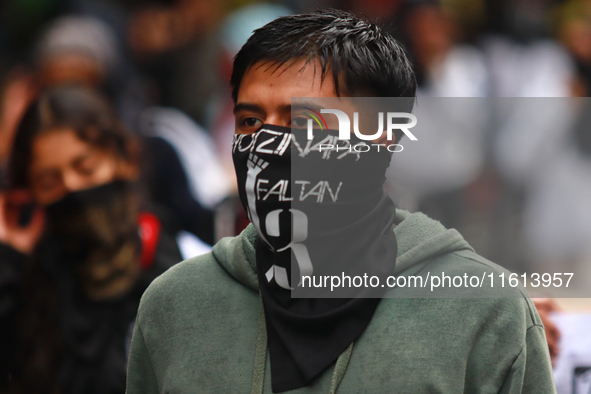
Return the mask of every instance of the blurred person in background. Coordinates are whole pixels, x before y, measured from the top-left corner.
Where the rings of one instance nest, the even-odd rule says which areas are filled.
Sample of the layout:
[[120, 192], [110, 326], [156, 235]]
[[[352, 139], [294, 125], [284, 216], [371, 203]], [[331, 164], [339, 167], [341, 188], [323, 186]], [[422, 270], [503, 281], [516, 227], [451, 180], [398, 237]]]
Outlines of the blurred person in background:
[[[205, 133], [194, 128], [190, 120], [176, 125], [152, 118], [163, 111], [149, 110], [150, 97], [132, 94], [134, 82], [119, 83], [122, 77], [125, 60], [122, 55], [120, 40], [109, 25], [95, 17], [78, 15], [67, 15], [52, 21], [42, 33], [35, 46], [34, 57], [33, 90], [40, 90], [66, 84], [76, 84], [102, 92], [112, 99], [120, 118], [134, 130], [138, 129], [146, 135], [142, 140], [145, 152], [145, 159], [142, 164], [145, 183], [151, 200], [170, 209], [182, 227], [195, 235], [206, 244], [214, 243], [214, 202], [205, 206], [202, 202], [209, 202], [205, 193], [197, 194], [194, 190], [215, 190], [216, 178], [210, 175], [208, 169], [217, 163], [215, 157], [206, 157], [199, 167], [201, 177], [197, 181], [187, 178], [187, 164], [179, 155], [178, 146], [186, 146], [186, 140], [171, 146], [176, 141], [173, 137], [178, 134], [189, 136]], [[199, 140], [202, 149], [207, 150], [207, 146], [206, 136]], [[161, 127], [145, 127], [147, 115], [151, 123]], [[216, 195], [222, 195], [217, 202], [225, 196], [224, 189]], [[177, 111], [177, 118], [187, 117]]]
[[[78, 84], [114, 94], [112, 87], [117, 85], [111, 76], [116, 75], [120, 56], [117, 47], [117, 39], [109, 26], [97, 18], [86, 16], [66, 16], [50, 21], [46, 26], [44, 23], [37, 41], [33, 43], [34, 49], [31, 55], [31, 66], [23, 61], [12, 66], [6, 74], [0, 109], [0, 146], [0, 159], [5, 156], [11, 145], [12, 136], [25, 109], [41, 89], [64, 84]], [[27, 57], [21, 54], [21, 58]]]
[[127, 40], [133, 56], [142, 71], [156, 83], [161, 105], [178, 108], [201, 125], [210, 126], [206, 108], [214, 91], [222, 81], [218, 77], [216, 60], [219, 39], [217, 29], [223, 17], [230, 7], [232, 1], [188, 0], [158, 0], [145, 2], [137, 6], [130, 16]]
[[486, 160], [485, 147], [489, 107], [484, 100], [470, 100], [469, 97], [486, 97], [489, 93], [489, 77], [483, 54], [473, 42], [472, 34], [474, 22], [467, 23], [461, 0], [439, 1], [408, 1], [401, 11], [400, 21], [407, 48], [417, 74], [418, 90], [418, 104], [415, 111], [420, 121], [417, 126], [417, 132], [422, 136], [420, 144], [409, 145], [404, 153], [393, 155], [386, 186], [392, 195], [405, 209], [418, 210], [442, 222], [446, 227], [459, 229], [478, 250], [486, 255], [490, 247], [482, 247], [482, 236], [475, 236], [470, 226], [472, 213], [477, 210], [490, 211], [495, 202], [495, 193], [471, 193], [474, 189], [490, 182], [484, 169]]
[[449, 6], [454, 1], [441, 2], [437, 1], [419, 1], [410, 3], [406, 6], [403, 23], [405, 40], [408, 44], [408, 49], [414, 61], [414, 65], [417, 71], [417, 80], [419, 87], [418, 96], [447, 97], [484, 97], [489, 94], [488, 85], [488, 77], [483, 55], [475, 45], [467, 45], [466, 29], [459, 23], [460, 13]]
[[589, 98], [522, 98], [511, 100], [512, 109], [499, 131], [494, 147], [495, 158], [499, 171], [509, 184], [520, 189], [523, 195], [523, 210], [520, 214], [523, 224], [525, 251], [528, 263], [527, 270], [538, 272], [575, 272], [573, 283], [586, 284], [591, 277], [591, 249], [588, 242], [591, 237], [591, 143], [589, 136], [591, 123]]
[[106, 101], [91, 90], [75, 87], [62, 87], [43, 92], [28, 108], [18, 128], [11, 153], [9, 169], [10, 189], [0, 193], [0, 346], [0, 391], [8, 393], [124, 393], [125, 387], [126, 349], [141, 295], [152, 280], [182, 259], [175, 239], [176, 230], [164, 211], [150, 205], [144, 198], [138, 181], [140, 153], [138, 141], [127, 132]]
[[575, 97], [588, 97], [591, 91], [591, 3], [583, 0], [571, 0], [558, 7], [555, 13], [555, 30], [558, 38], [572, 56], [576, 66], [576, 75], [572, 82], [571, 95]]
[[37, 42], [34, 55], [35, 65], [39, 85], [43, 87], [56, 85], [61, 83], [65, 80], [72, 83], [77, 83], [96, 88], [101, 88], [108, 80], [107, 76], [112, 75], [118, 66], [119, 56], [117, 48], [117, 39], [110, 27], [95, 17], [70, 15], [53, 20], [44, 31]]
[[[569, 97], [575, 69], [570, 53], [552, 36], [552, 15], [556, 2], [552, 0], [502, 0], [500, 1], [486, 1], [492, 15], [488, 15], [490, 25], [487, 32], [479, 40], [485, 54], [485, 60], [490, 71], [490, 94], [496, 97]], [[500, 117], [506, 116], [500, 113]]]
[[50, 21], [44, 28], [34, 44], [32, 56], [33, 70], [37, 87], [41, 89], [66, 83], [74, 83], [100, 90], [113, 102], [122, 120], [131, 127], [137, 127], [137, 120], [141, 111], [150, 103], [151, 97], [142, 80], [133, 69], [125, 55], [123, 42], [111, 25], [94, 16], [79, 14], [67, 14]]

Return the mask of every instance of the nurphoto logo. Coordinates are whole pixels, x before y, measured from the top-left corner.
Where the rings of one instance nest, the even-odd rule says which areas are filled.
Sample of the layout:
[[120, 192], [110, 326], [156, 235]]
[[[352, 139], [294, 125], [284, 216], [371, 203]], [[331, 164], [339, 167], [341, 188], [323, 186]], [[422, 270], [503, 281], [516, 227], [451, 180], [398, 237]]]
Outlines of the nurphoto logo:
[[[353, 133], [361, 140], [368, 141], [372, 141], [381, 137], [384, 131], [386, 131], [388, 140], [393, 140], [393, 130], [401, 130], [411, 141], [417, 141], [417, 139], [409, 129], [417, 125], [417, 117], [411, 113], [401, 112], [387, 112], [385, 117], [386, 119], [386, 128], [384, 128], [384, 112], [378, 112], [378, 131], [374, 134], [362, 134], [359, 130], [359, 116], [358, 112], [353, 112]], [[351, 124], [349, 116], [343, 111], [335, 109], [320, 109], [320, 113], [310, 108], [304, 107], [313, 113], [307, 112], [304, 113], [312, 118], [307, 121], [307, 140], [313, 140], [313, 120], [320, 126], [321, 130], [328, 129], [326, 119], [320, 114], [333, 114], [337, 116], [339, 127], [339, 139], [348, 141], [351, 137]], [[401, 123], [402, 119], [407, 119], [410, 121]]]

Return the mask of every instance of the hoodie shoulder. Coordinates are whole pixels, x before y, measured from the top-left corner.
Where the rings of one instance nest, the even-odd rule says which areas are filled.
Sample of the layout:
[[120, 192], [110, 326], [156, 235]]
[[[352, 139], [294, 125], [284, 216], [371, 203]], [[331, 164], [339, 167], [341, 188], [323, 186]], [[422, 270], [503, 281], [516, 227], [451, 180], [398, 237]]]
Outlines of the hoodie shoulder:
[[144, 319], [153, 314], [161, 315], [163, 311], [174, 310], [176, 315], [182, 310], [190, 314], [192, 308], [198, 304], [200, 309], [207, 308], [208, 303], [214, 303], [223, 298], [228, 299], [236, 297], [243, 297], [243, 293], [251, 293], [258, 298], [258, 285], [255, 271], [249, 260], [248, 252], [244, 250], [244, 233], [236, 237], [230, 237], [220, 240], [209, 253], [188, 259], [170, 268], [152, 282], [145, 292], [141, 300], [137, 319]]
[[[207, 392], [232, 392], [232, 387], [239, 387], [252, 376], [251, 363], [242, 363], [244, 359], [254, 358], [260, 304], [259, 293], [242, 282], [225, 269], [231, 261], [219, 262], [220, 256], [225, 259], [240, 258], [242, 253], [241, 236], [222, 240], [216, 245], [217, 253], [211, 252], [179, 263], [154, 280], [142, 297], [136, 320], [130, 353], [130, 363], [128, 369], [137, 388], [132, 392], [147, 392], [142, 385], [148, 372], [152, 378], [154, 392], [177, 392], [186, 391], [188, 387], [200, 387]], [[219, 374], [220, 365], [237, 374], [226, 379], [211, 379]], [[236, 265], [243, 268], [248, 265], [248, 261], [242, 261]]]
[[[432, 219], [421, 213], [412, 213], [397, 209], [397, 225], [395, 231], [399, 249], [396, 265], [396, 271], [398, 275], [419, 275], [426, 281], [432, 281], [440, 286], [444, 278], [462, 277], [462, 286], [460, 290], [465, 290], [466, 282], [468, 286], [466, 293], [460, 293], [451, 282], [451, 288], [442, 290], [442, 287], [436, 287], [433, 291], [442, 292], [439, 297], [435, 294], [427, 294], [427, 298], [440, 298], [448, 290], [450, 297], [470, 297], [470, 294], [481, 299], [482, 304], [505, 305], [505, 308], [525, 317], [526, 327], [541, 326], [542, 322], [527, 292], [521, 287], [511, 288], [508, 283], [511, 272], [477, 254], [456, 229], [447, 229], [439, 222]], [[469, 281], [475, 275], [479, 281], [479, 285], [476, 289], [471, 287]], [[504, 288], [501, 286], [504, 278]], [[431, 289], [427, 288], [429, 293]]]
[[473, 249], [455, 229], [447, 229], [439, 222], [432, 219], [420, 212], [412, 213], [402, 210], [396, 210], [396, 226], [394, 230], [398, 246], [397, 265], [396, 271], [401, 272], [415, 265], [426, 261], [440, 255], [457, 251], [464, 250], [473, 251]]

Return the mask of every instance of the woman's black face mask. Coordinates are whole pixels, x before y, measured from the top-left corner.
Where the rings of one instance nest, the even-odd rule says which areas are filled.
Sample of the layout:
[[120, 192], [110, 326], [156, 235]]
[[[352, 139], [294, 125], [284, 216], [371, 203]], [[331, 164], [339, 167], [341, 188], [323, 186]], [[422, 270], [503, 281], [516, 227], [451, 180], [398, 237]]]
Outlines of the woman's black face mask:
[[79, 243], [77, 249], [84, 247], [88, 248], [104, 246], [114, 243], [116, 238], [124, 234], [137, 234], [137, 203], [132, 195], [132, 186], [129, 182], [121, 181], [116, 181], [93, 188], [69, 193], [60, 200], [46, 207], [48, 230], [48, 235], [61, 237], [62, 241], [70, 244], [74, 242]]
[[129, 286], [137, 274], [139, 265], [138, 259], [140, 246], [137, 221], [139, 211], [137, 194], [132, 183], [123, 181], [116, 181], [95, 188], [69, 193], [62, 199], [46, 208], [47, 220], [47, 228], [43, 244], [60, 254], [60, 264], [69, 265], [78, 275], [87, 294], [96, 299], [108, 297]]

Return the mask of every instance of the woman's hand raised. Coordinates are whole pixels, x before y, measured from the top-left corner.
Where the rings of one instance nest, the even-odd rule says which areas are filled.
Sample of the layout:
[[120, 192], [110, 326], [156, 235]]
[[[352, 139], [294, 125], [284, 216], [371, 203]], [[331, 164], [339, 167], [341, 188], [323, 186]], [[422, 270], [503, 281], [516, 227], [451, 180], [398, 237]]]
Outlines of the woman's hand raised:
[[[33, 250], [39, 239], [42, 233], [44, 225], [44, 214], [41, 208], [33, 205], [33, 200], [30, 194], [24, 190], [16, 190], [12, 191], [0, 192], [0, 242], [8, 245], [20, 252], [24, 254], [30, 254]], [[27, 212], [28, 208], [32, 211]]]

